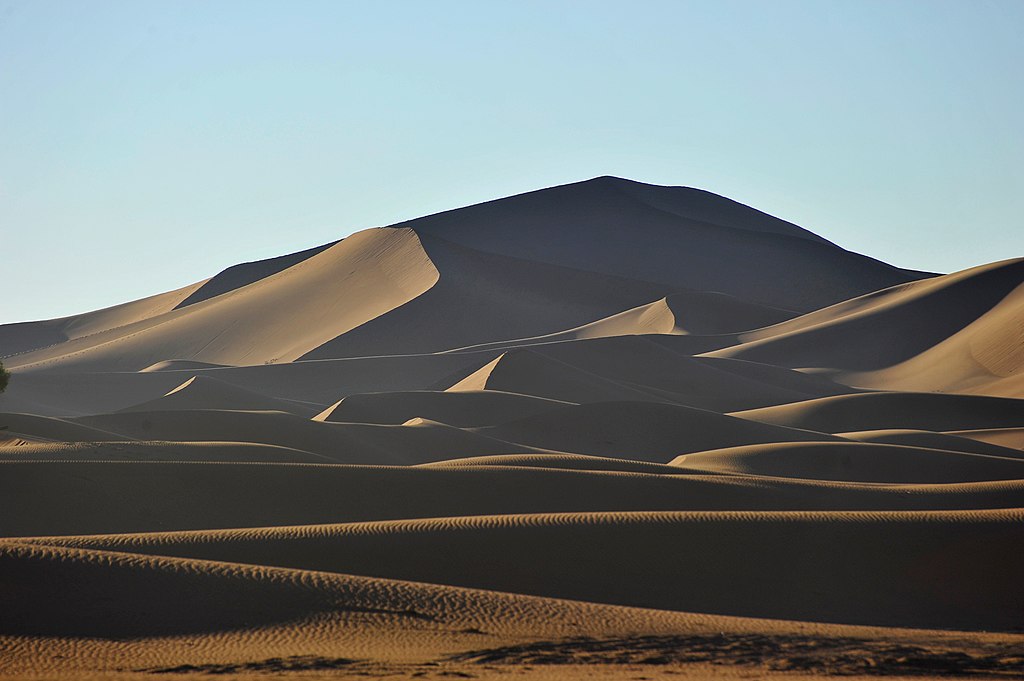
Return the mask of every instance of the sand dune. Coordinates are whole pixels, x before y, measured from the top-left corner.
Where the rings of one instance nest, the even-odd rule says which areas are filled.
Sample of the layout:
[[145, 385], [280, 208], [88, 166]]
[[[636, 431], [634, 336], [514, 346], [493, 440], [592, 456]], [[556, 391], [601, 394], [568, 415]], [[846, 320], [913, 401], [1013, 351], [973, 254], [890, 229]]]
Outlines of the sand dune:
[[469, 427], [494, 425], [570, 405], [565, 402], [493, 390], [452, 392], [430, 391], [410, 391], [355, 394], [344, 398], [316, 416], [315, 421], [397, 425], [418, 417], [458, 427]]
[[[1018, 577], [1024, 558], [1014, 547], [1022, 538], [1024, 516], [1018, 510], [914, 513], [662, 513], [476, 517], [327, 526], [41, 540], [47, 544], [357, 574], [617, 604], [719, 614], [846, 623], [1017, 629], [1024, 596]], [[928, 555], [945, 555], [946, 561], [926, 560]]]
[[[689, 510], [898, 510], [1006, 508], [1019, 507], [1024, 480], [940, 485], [877, 485], [716, 474], [676, 469], [677, 474], [584, 470], [571, 462], [548, 462], [548, 467], [526, 466], [509, 460], [508, 465], [354, 466], [265, 463], [259, 453], [277, 454], [280, 448], [247, 453], [257, 464], [189, 461], [204, 445], [191, 443], [177, 453], [161, 444], [160, 457], [173, 460], [117, 461], [122, 450], [127, 458], [140, 449], [108, 450], [104, 444], [94, 446], [99, 461], [32, 461], [19, 454], [20, 447], [4, 448], [15, 460], [0, 459], [0, 536], [134, 532], [350, 522], [354, 521], [495, 514], [588, 511]], [[223, 452], [239, 445], [219, 443]], [[150, 446], [143, 446], [142, 453], [152, 453]]]
[[1020, 375], [1024, 368], [1024, 271], [1024, 259], [1009, 260], [876, 292], [761, 330], [740, 335], [740, 339], [748, 342], [709, 353], [713, 356], [741, 358], [793, 367], [814, 367], [838, 372], [844, 382], [865, 387], [905, 390], [943, 390], [1007, 396], [1022, 396]]
[[113, 412], [161, 397], [193, 376], [205, 375], [257, 393], [288, 400], [329, 405], [349, 394], [369, 392], [444, 389], [495, 355], [488, 353], [462, 355], [436, 354], [296, 362], [284, 364], [199, 369], [71, 374], [57, 373], [18, 373], [17, 383], [0, 396], [0, 410], [19, 411], [22, 404], [29, 400], [40, 409], [30, 412], [51, 416], [81, 416]]
[[[64, 343], [69, 340], [84, 338], [110, 330], [122, 328], [171, 311], [183, 300], [205, 284], [207, 280], [180, 289], [89, 313], [51, 320], [0, 325], [0, 355], [8, 357]], [[8, 360], [6, 365], [11, 367], [12, 361]]]
[[379, 464], [411, 464], [443, 459], [462, 453], [466, 454], [528, 452], [537, 450], [528, 446], [514, 445], [491, 437], [438, 424], [411, 425], [341, 424], [319, 422], [276, 411], [187, 410], [143, 411], [86, 417], [73, 420], [0, 413], [0, 421], [9, 424], [12, 432], [55, 441], [161, 440], [177, 442], [243, 442], [271, 444], [315, 454], [335, 462]]
[[629, 336], [539, 345], [506, 352], [452, 386], [449, 391], [478, 390], [502, 390], [579, 403], [602, 401], [647, 401], [666, 402], [722, 411], [727, 411], [799, 401], [810, 398], [851, 392], [850, 388], [823, 379], [776, 367], [737, 360], [691, 357], [647, 336]]
[[[437, 281], [438, 273], [423, 250], [416, 234], [409, 230], [365, 230], [289, 268], [242, 288], [121, 327], [65, 342], [51, 348], [12, 357], [8, 366], [26, 371], [38, 370], [87, 371], [136, 371], [169, 358], [237, 365], [292, 361], [325, 342], [423, 293]], [[349, 295], [341, 297], [316, 294], [343, 286]]]
[[534, 451], [530, 447], [516, 446], [489, 436], [436, 424], [418, 426], [332, 423], [314, 421], [275, 411], [208, 410], [142, 411], [79, 418], [75, 422], [124, 434], [133, 439], [160, 439], [176, 441], [197, 441], [260, 442], [293, 448], [321, 455], [337, 462], [352, 463], [400, 464], [419, 463], [449, 457], [458, 453], [503, 453]]
[[958, 436], [1009, 448], [1020, 450], [1024, 450], [1024, 427], [1017, 428], [1004, 428], [980, 429], [957, 431], [948, 434]]
[[[1008, 671], [1016, 669], [1007, 657], [1017, 639], [987, 635], [792, 623], [629, 608], [362, 577], [65, 548], [8, 544], [0, 552], [5, 574], [16, 576], [22, 588], [1, 593], [7, 630], [45, 632], [51, 636], [4, 636], [0, 673], [19, 675], [115, 674], [131, 668], [147, 676], [155, 672], [258, 675], [300, 672], [338, 676], [477, 676], [509, 671], [493, 665], [554, 662], [557, 675], [617, 677], [660, 655], [660, 668], [675, 674], [691, 668], [712, 674], [711, 660], [740, 671], [790, 668], [798, 660], [809, 671], [866, 669], [855, 662], [866, 655], [874, 666], [894, 673], [908, 656], [934, 669]], [[583, 624], [590, 637], [579, 637]]]
[[889, 483], [946, 483], [1024, 479], [1024, 460], [972, 453], [966, 453], [899, 445], [852, 442], [830, 442], [826, 443], [782, 443], [747, 446], [705, 451], [681, 456], [670, 462], [687, 468], [712, 472], [858, 482]]
[[289, 412], [298, 415], [311, 416], [316, 414], [320, 405], [280, 399], [260, 394], [205, 375], [195, 375], [160, 398], [119, 410], [124, 412], [143, 411], [201, 410], [221, 409], [254, 411], [258, 410], [265, 411], [272, 410]]
[[1024, 476], [1024, 258], [941, 276], [905, 270], [851, 252], [790, 223], [708, 192], [601, 177], [355, 233], [341, 241], [232, 268], [175, 291], [67, 318], [0, 326], [0, 357], [13, 374], [0, 413], [0, 678], [147, 678], [156, 673], [232, 677], [465, 678], [607, 679], [773, 675], [1022, 675]]
[[509, 442], [551, 450], [665, 463], [679, 454], [742, 444], [829, 440], [834, 438], [826, 434], [741, 420], [710, 411], [673, 405], [639, 402], [610, 402], [567, 407], [493, 427], [479, 428], [476, 432]]
[[71, 442], [80, 441], [86, 441], [129, 440], [127, 436], [99, 427], [95, 427], [63, 419], [28, 414], [6, 413], [0, 413], [0, 425], [4, 426], [11, 432], [34, 437], [42, 440]]
[[675, 293], [656, 301], [571, 330], [574, 339], [655, 333], [659, 334], [714, 335], [735, 333], [773, 325], [795, 316], [792, 311], [752, 303], [726, 294], [706, 291], [687, 291]]
[[866, 442], [904, 445], [968, 453], [1014, 458], [1021, 458], [1022, 454], [1018, 449], [959, 435], [912, 429], [884, 429], [864, 431], [837, 433], [845, 439]]
[[893, 428], [908, 428], [941, 431], [1020, 426], [1024, 421], [1024, 400], [976, 396], [924, 393], [869, 393], [822, 398], [793, 404], [737, 412], [732, 415], [751, 420], [795, 428], [802, 428], [832, 433]]
[[575, 183], [454, 210], [396, 225], [484, 251], [622, 277], [665, 283], [679, 289], [714, 291], [786, 309], [808, 311], [858, 295], [923, 276], [845, 251], [804, 229], [708, 192], [680, 187], [660, 187], [609, 177]]
[[267, 463], [334, 463], [331, 459], [303, 451], [274, 445], [236, 442], [176, 442], [133, 440], [129, 441], [98, 442], [23, 443], [17, 446], [0, 447], [0, 461], [48, 462], [53, 461], [102, 462], [108, 461], [121, 462], [234, 462]]
[[647, 334], [700, 336], [699, 340], [691, 344], [695, 351], [707, 351], [734, 344], [734, 340], [727, 335], [776, 324], [797, 315], [791, 311], [753, 303], [721, 293], [700, 291], [687, 291], [673, 293], [661, 299], [570, 329], [544, 335], [472, 346], [463, 349], [474, 349], [519, 347], [560, 341]]
[[223, 368], [228, 365], [217, 364], [192, 360], [164, 360], [139, 370], [141, 372], [172, 371], [182, 371], [199, 370]]
[[684, 473], [678, 467], [648, 462], [576, 454], [555, 453], [499, 455], [460, 458], [419, 465], [423, 467], [443, 468], [452, 467], [462, 468], [471, 467], [528, 467], [549, 468], [563, 470], [579, 470], [632, 472], [639, 473], [673, 475]]
[[314, 359], [437, 352], [564, 330], [566, 326], [586, 323], [663, 296], [673, 290], [665, 286], [482, 252], [418, 232], [424, 251], [439, 274], [436, 283], [420, 296], [304, 354], [302, 359]]
[[181, 308], [231, 292], [271, 276], [294, 266], [335, 245], [337, 241], [291, 254], [263, 260], [236, 265], [228, 268], [205, 282], [174, 308]]

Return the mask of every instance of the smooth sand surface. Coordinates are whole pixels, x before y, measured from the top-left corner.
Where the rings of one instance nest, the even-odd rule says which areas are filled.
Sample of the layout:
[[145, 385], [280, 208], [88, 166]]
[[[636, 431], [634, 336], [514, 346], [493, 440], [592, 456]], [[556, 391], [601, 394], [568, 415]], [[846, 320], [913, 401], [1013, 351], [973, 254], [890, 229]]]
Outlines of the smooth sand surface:
[[791, 223], [704, 191], [602, 177], [356, 233], [338, 242], [234, 267], [175, 291], [67, 318], [0, 326], [0, 358], [13, 374], [0, 403], [0, 679], [311, 678], [653, 679], [850, 676], [1024, 677], [1024, 260], [1008, 260], [942, 276], [900, 269], [848, 251]]

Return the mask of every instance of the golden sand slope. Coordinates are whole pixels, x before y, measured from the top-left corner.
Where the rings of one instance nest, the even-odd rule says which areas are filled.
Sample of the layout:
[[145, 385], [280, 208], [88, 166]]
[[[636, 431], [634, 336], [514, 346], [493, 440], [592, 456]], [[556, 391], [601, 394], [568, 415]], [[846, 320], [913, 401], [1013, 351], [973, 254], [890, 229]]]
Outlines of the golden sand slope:
[[[291, 361], [321, 344], [421, 294], [436, 282], [438, 273], [422, 249], [416, 234], [409, 230], [368, 230], [358, 233], [292, 267], [234, 291], [116, 328], [69, 341], [56, 346], [11, 357], [9, 366], [23, 370], [139, 370], [165, 359], [184, 359], [225, 364], [258, 364]], [[348, 292], [345, 296], [323, 294], [341, 287]]]
[[1024, 341], [1024, 259], [1017, 258], [876, 292], [771, 327], [739, 335], [745, 343], [713, 352], [711, 356], [740, 358], [792, 367], [812, 367], [832, 370], [847, 384], [883, 389], [955, 391], [1014, 397], [1023, 395]]

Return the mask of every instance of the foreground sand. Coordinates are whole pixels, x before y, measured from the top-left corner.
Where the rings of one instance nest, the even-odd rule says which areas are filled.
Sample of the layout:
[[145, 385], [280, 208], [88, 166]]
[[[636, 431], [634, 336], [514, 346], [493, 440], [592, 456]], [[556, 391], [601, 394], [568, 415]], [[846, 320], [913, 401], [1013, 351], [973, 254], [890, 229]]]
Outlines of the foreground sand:
[[0, 326], [0, 352], [14, 376], [0, 403], [0, 678], [635, 678], [806, 676], [1024, 676], [1024, 260], [1010, 260], [944, 276], [906, 271], [846, 251], [794, 225], [704, 192], [600, 178], [360, 233], [334, 244], [234, 268], [178, 291], [66, 319]]
[[8, 579], [19, 579], [23, 588], [4, 592], [3, 675], [76, 675], [251, 674], [295, 672], [331, 675], [497, 677], [535, 666], [538, 678], [591, 674], [593, 666], [611, 665], [610, 674], [632, 671], [661, 674], [742, 675], [764, 671], [863, 674], [1024, 674], [1023, 635], [882, 629], [734, 618], [619, 607], [340, 574], [52, 546], [8, 540], [0, 553], [0, 565]]

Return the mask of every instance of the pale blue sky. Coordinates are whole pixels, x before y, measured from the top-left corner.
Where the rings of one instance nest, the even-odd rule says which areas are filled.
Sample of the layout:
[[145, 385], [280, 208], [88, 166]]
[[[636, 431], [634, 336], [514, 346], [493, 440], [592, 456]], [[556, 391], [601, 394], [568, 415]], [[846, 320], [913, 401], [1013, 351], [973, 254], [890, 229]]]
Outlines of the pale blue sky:
[[4, 251], [0, 322], [47, 318], [95, 309], [183, 286], [238, 262], [288, 253], [372, 227], [527, 190], [609, 174], [656, 183], [703, 187], [800, 224], [849, 249], [907, 267], [947, 272], [1024, 253], [1024, 1], [884, 1], [530, 2], [245, 2], [0, 0], [0, 242]]

